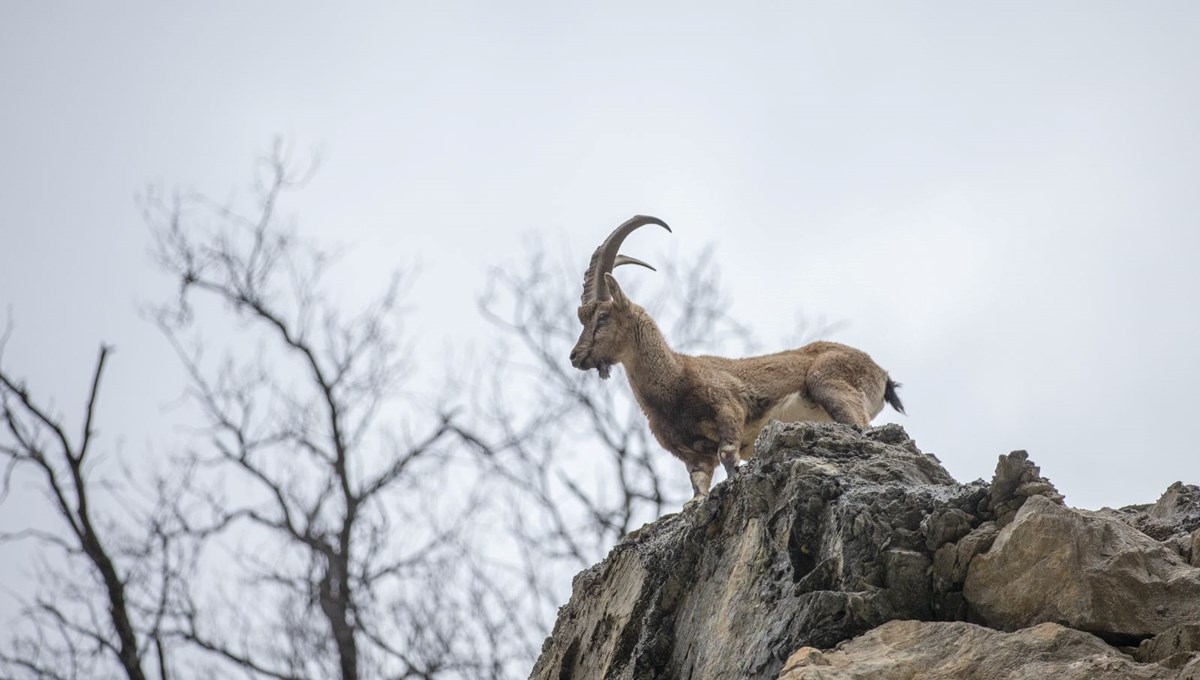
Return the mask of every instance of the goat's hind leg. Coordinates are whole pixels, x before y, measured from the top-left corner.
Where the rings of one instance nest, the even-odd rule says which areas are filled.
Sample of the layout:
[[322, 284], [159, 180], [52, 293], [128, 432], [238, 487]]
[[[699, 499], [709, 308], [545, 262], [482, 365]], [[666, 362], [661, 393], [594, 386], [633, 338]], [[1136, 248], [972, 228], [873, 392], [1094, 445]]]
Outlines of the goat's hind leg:
[[728, 479], [732, 478], [736, 472], [743, 431], [744, 414], [740, 408], [726, 407], [719, 411], [716, 419], [718, 435], [718, 457], [724, 468]]
[[718, 453], [720, 461], [724, 468], [727, 478], [732, 478], [736, 471], [738, 458], [738, 446], [731, 444], [727, 444], [720, 447]]
[[835, 422], [865, 427], [869, 426], [870, 418], [866, 406], [866, 399], [861, 390], [847, 382], [839, 380], [820, 381], [819, 383], [809, 386], [809, 392], [812, 399], [825, 410]]

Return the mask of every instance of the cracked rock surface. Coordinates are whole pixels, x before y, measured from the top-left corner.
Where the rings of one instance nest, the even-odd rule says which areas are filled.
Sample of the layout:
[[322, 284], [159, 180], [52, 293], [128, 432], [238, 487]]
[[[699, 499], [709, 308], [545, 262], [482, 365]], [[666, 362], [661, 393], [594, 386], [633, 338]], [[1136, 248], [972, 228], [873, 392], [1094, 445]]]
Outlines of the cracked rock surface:
[[[1198, 677], [1191, 624], [1200, 623], [1200, 570], [1189, 564], [1200, 523], [1200, 495], [1194, 486], [1174, 485], [1157, 504], [1094, 512], [1072, 510], [1023, 450], [1000, 457], [992, 482], [957, 483], [934, 457], [921, 452], [898, 425], [861, 430], [839, 423], [771, 423], [760, 435], [754, 459], [697, 505], [661, 518], [624, 538], [603, 561], [580, 574], [530, 677], [544, 680], [676, 678], [691, 679], [793, 678], [922, 677]], [[877, 658], [921, 658], [925, 675], [880, 675], [864, 664], [874, 644]], [[950, 655], [993, 655], [1026, 664], [1004, 676], [990, 665], [968, 666], [957, 676]], [[1040, 645], [1063, 652], [1039, 656], [1062, 666], [1029, 666], [1025, 657]], [[1068, 667], [1090, 669], [1091, 675], [1069, 674]]]

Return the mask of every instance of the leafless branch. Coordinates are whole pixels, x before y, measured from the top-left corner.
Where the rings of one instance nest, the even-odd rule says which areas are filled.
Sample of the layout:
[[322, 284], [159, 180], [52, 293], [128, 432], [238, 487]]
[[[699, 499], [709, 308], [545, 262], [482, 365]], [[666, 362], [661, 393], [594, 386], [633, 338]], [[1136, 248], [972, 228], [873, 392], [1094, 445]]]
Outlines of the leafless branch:
[[[220, 603], [210, 595], [192, 591], [188, 626], [176, 628], [171, 635], [252, 676], [277, 678], [472, 677], [463, 661], [490, 642], [428, 603], [470, 576], [451, 559], [471, 527], [464, 519], [483, 511], [482, 495], [471, 491], [479, 472], [469, 467], [448, 494], [442, 487], [455, 464], [451, 454], [470, 444], [459, 434], [469, 430], [448, 407], [431, 413], [398, 397], [409, 371], [398, 314], [404, 276], [393, 275], [375, 300], [349, 313], [325, 289], [330, 252], [301, 240], [282, 211], [288, 191], [308, 180], [277, 149], [267, 158], [250, 212], [203, 197], [149, 193], [143, 207], [154, 231], [156, 260], [178, 284], [176, 297], [149, 310], [188, 373], [190, 398], [207, 420], [190, 463], [203, 474], [186, 496], [205, 517], [180, 510], [182, 526], [209, 528], [202, 539], [236, 555], [226, 569], [239, 581], [234, 588], [264, 605], [249, 613]], [[226, 323], [209, 312], [212, 301], [231, 311], [237, 334], [218, 344], [196, 330]], [[302, 654], [270, 643], [272, 630], [295, 639], [321, 639]], [[249, 490], [232, 503], [220, 491], [229, 476]], [[396, 416], [415, 424], [416, 436], [405, 435], [391, 425]], [[268, 546], [279, 559], [265, 560], [243, 546]], [[257, 357], [237, 351], [248, 344], [263, 348]], [[206, 356], [224, 346], [224, 356], [215, 362]], [[232, 631], [258, 630], [238, 641]], [[460, 598], [444, 606], [468, 607]], [[427, 579], [446, 580], [432, 589]]]
[[[61, 550], [69, 558], [81, 558], [90, 577], [98, 581], [107, 616], [104, 620], [93, 617], [78, 618], [76, 612], [41, 599], [27, 611], [32, 619], [42, 618], [60, 632], [63, 643], [54, 649], [69, 655], [69, 664], [77, 663], [82, 648], [74, 642], [79, 639], [94, 644], [91, 656], [108, 655], [130, 680], [145, 680], [134, 602], [129, 600], [134, 564], [121, 565], [122, 551], [113, 547], [120, 539], [101, 527], [91, 503], [95, 485], [87, 476], [88, 453], [94, 440], [93, 424], [105, 365], [112, 348], [102, 346], [91, 378], [78, 445], [72, 443], [61, 420], [35, 399], [24, 383], [0, 367], [0, 418], [6, 427], [8, 438], [0, 447], [0, 456], [6, 457], [6, 478], [18, 464], [35, 469], [53, 501], [55, 512], [69, 528], [66, 536], [31, 528], [1, 537], [0, 540], [31, 538]], [[11, 667], [22, 669], [38, 677], [58, 672], [37, 662], [38, 655], [48, 652], [36, 642], [24, 645], [24, 653], [7, 653], [4, 658]]]

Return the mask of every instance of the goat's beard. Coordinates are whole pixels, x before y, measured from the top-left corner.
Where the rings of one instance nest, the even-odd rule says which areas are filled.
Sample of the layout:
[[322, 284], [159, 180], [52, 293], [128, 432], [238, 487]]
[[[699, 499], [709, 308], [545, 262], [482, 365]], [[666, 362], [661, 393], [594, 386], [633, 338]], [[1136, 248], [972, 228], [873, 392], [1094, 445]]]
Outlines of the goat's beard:
[[610, 376], [611, 364], [605, 363], [600, 363], [595, 367], [601, 379], [607, 380]]

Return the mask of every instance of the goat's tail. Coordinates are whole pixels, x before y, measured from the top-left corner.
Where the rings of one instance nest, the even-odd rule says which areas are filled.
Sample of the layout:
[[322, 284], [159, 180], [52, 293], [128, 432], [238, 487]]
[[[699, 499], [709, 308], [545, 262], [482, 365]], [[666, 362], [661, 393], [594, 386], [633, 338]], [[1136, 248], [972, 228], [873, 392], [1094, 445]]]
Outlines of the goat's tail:
[[894, 381], [888, 376], [886, 383], [884, 398], [889, 405], [902, 414], [906, 413], [896, 390], [901, 387], [901, 384]]

